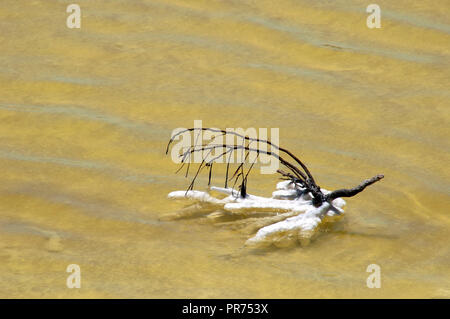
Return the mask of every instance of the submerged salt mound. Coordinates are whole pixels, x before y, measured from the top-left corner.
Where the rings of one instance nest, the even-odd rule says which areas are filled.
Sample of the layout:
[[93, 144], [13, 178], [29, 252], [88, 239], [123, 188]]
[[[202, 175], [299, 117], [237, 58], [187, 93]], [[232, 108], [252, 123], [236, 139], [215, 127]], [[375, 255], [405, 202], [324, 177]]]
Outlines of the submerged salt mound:
[[[198, 203], [205, 203], [218, 207], [232, 214], [238, 214], [256, 212], [274, 212], [275, 216], [274, 222], [259, 229], [254, 236], [246, 241], [246, 245], [257, 246], [264, 246], [273, 244], [279, 247], [285, 247], [299, 242], [303, 245], [307, 245], [317, 232], [320, 224], [325, 221], [330, 222], [336, 221], [344, 212], [342, 208], [345, 204], [344, 200], [340, 198], [334, 199], [331, 203], [325, 202], [319, 207], [313, 206], [310, 194], [304, 194], [302, 189], [297, 187], [289, 181], [285, 181], [277, 184], [277, 190], [274, 191], [271, 198], [262, 197], [248, 194], [245, 198], [241, 198], [238, 192], [229, 188], [211, 187], [210, 191], [216, 191], [229, 196], [222, 199], [215, 198], [207, 192], [197, 191], [192, 190], [188, 191], [176, 191], [168, 194], [169, 199], [188, 199]], [[322, 189], [325, 195], [328, 191]], [[212, 212], [212, 214], [217, 214], [217, 212]]]

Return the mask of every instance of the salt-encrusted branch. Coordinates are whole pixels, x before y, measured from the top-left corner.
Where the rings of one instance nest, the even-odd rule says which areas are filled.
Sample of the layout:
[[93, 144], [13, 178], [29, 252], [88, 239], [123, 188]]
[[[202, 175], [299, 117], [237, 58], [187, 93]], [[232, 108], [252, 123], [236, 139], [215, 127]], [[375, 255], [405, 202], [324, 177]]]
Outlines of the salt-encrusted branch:
[[[319, 208], [312, 205], [311, 197], [300, 188], [300, 192], [295, 191], [289, 181], [284, 181], [277, 184], [276, 190], [270, 198], [257, 196], [247, 193], [246, 197], [235, 196], [231, 188], [210, 187], [210, 190], [228, 195], [224, 198], [216, 198], [207, 192], [191, 190], [186, 193], [182, 191], [171, 192], [168, 197], [172, 199], [183, 199], [192, 201], [194, 204], [179, 212], [167, 217], [176, 219], [185, 217], [190, 218], [193, 214], [206, 216], [211, 220], [218, 220], [220, 225], [232, 223], [251, 231], [254, 235], [246, 241], [246, 245], [253, 247], [262, 247], [272, 245], [279, 247], [288, 247], [299, 242], [302, 245], [307, 245], [318, 232], [321, 223], [338, 221], [344, 213], [343, 208], [345, 201], [339, 198], [329, 202], [324, 202]], [[280, 193], [286, 194], [299, 193], [297, 197], [290, 199], [279, 197]], [[249, 216], [248, 212], [258, 212], [264, 214], [259, 216], [255, 215]], [[220, 222], [221, 217], [226, 217], [227, 222]], [[326, 194], [328, 191], [323, 190]]]

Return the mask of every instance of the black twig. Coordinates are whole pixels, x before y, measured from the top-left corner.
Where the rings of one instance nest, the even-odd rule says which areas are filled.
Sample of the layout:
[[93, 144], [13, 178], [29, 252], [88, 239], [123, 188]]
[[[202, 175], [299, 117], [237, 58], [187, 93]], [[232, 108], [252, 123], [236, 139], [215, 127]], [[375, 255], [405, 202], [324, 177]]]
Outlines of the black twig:
[[359, 185], [353, 188], [349, 189], [342, 189], [336, 190], [326, 195], [325, 198], [328, 201], [335, 199], [339, 197], [351, 197], [356, 195], [364, 190], [367, 186], [371, 185], [380, 180], [384, 178], [384, 175], [377, 175], [373, 177], [364, 181]]

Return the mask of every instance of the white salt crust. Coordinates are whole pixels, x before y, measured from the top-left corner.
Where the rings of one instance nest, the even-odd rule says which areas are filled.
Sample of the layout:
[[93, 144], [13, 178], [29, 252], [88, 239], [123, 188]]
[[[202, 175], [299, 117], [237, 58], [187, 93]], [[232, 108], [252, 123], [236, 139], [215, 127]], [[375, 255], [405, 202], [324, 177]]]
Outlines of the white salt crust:
[[[317, 233], [318, 227], [325, 219], [328, 222], [332, 222], [340, 218], [344, 212], [342, 208], [346, 203], [343, 199], [337, 198], [330, 203], [326, 202], [319, 207], [313, 207], [310, 194], [302, 194], [302, 189], [295, 189], [294, 185], [288, 181], [278, 182], [276, 189], [273, 193], [271, 198], [262, 197], [248, 194], [246, 198], [241, 198], [236, 190], [229, 188], [211, 187], [210, 190], [222, 193], [229, 196], [221, 199], [212, 196], [207, 192], [193, 190], [189, 191], [175, 191], [168, 194], [168, 198], [173, 199], [186, 199], [218, 206], [224, 210], [232, 213], [255, 212], [273, 212], [278, 215], [286, 215], [285, 219], [261, 228], [257, 231], [255, 235], [246, 241], [246, 245], [256, 245], [261, 246], [273, 244], [280, 247], [292, 245], [292, 243], [299, 242], [303, 245], [307, 245], [312, 237]], [[321, 189], [325, 195], [328, 191]]]

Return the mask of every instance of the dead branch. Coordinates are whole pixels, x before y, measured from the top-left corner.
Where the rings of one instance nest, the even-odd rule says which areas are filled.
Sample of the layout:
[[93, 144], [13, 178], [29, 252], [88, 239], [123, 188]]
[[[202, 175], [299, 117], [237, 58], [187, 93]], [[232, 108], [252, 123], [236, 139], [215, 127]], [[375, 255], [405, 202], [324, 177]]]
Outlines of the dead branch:
[[[171, 137], [168, 143], [166, 150], [167, 155], [171, 144], [176, 137], [184, 133], [199, 130], [215, 132], [224, 135], [229, 134], [234, 135], [242, 139], [242, 145], [212, 144], [205, 144], [197, 145], [198, 140], [200, 133], [196, 137], [194, 145], [188, 148], [180, 157], [182, 157], [182, 165], [178, 171], [187, 163], [186, 177], [188, 176], [191, 160], [191, 153], [209, 151], [200, 164], [186, 192], [192, 190], [196, 179], [201, 171], [205, 167], [209, 167], [208, 185], [210, 185], [212, 177], [212, 166], [215, 161], [223, 156], [229, 155], [226, 161], [227, 166], [225, 180], [225, 187], [228, 187], [228, 181], [234, 180], [233, 189], [237, 182], [241, 179], [240, 190], [240, 196], [246, 198], [248, 176], [256, 161], [252, 163], [246, 174], [244, 171], [244, 164], [251, 152], [255, 152], [257, 156], [263, 154], [274, 157], [284, 166], [290, 171], [288, 172], [279, 169], [277, 172], [287, 179], [304, 189], [304, 192], [311, 193], [313, 198], [312, 202], [314, 206], [319, 206], [326, 201], [330, 202], [339, 197], [351, 197], [356, 195], [362, 191], [368, 186], [382, 179], [384, 175], [378, 175], [364, 181], [359, 185], [350, 189], [339, 189], [325, 195], [315, 181], [309, 170], [303, 162], [289, 151], [274, 144], [268, 140], [264, 140], [241, 135], [237, 133], [219, 129], [205, 128], [191, 128], [179, 132]], [[245, 159], [239, 165], [230, 179], [228, 179], [230, 160], [233, 153], [238, 150], [245, 153]], [[288, 159], [282, 157], [276, 152], [262, 150], [250, 147], [251, 142], [265, 143], [282, 153], [287, 155]], [[225, 149], [223, 153], [210, 159], [208, 159], [212, 151], [218, 148]], [[247, 145], [244, 144], [247, 140]], [[292, 159], [294, 163], [290, 162]]]

